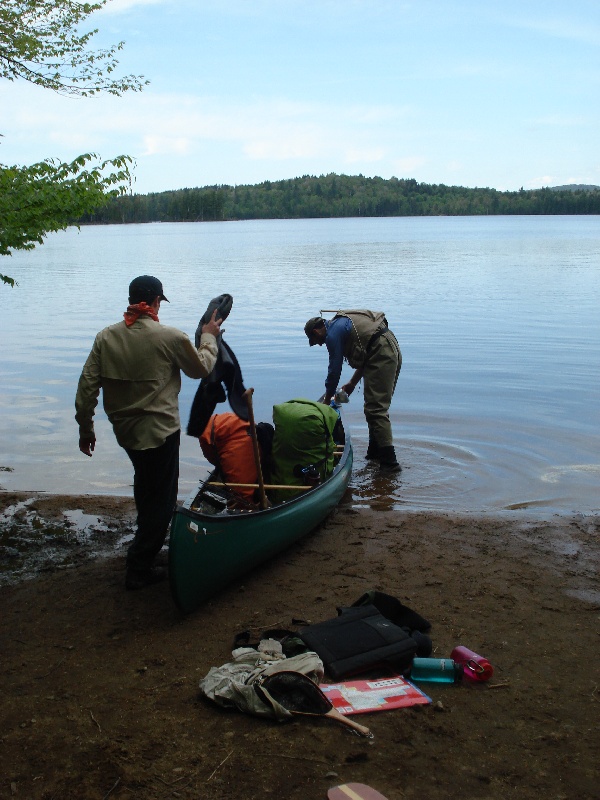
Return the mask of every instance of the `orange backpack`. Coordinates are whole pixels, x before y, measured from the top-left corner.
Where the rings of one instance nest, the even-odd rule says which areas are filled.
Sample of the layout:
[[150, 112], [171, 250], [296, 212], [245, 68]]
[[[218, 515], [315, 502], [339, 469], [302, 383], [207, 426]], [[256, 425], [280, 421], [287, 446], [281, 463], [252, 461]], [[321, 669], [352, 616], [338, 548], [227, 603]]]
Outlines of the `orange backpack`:
[[[223, 480], [227, 483], [236, 483], [257, 484], [258, 478], [249, 423], [243, 420], [233, 413], [213, 414], [200, 438], [200, 444], [203, 454], [211, 464], [219, 467]], [[234, 492], [252, 501], [255, 489], [248, 487], [232, 487]]]

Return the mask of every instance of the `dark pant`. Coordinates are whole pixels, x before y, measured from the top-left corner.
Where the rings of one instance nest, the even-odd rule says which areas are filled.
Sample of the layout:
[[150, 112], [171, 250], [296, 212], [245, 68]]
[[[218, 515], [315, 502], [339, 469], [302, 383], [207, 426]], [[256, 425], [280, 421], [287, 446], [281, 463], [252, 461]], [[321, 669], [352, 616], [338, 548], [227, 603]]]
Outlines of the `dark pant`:
[[165, 541], [177, 499], [179, 467], [180, 430], [169, 436], [161, 447], [144, 450], [125, 449], [134, 467], [134, 496], [137, 512], [137, 529], [134, 540], [128, 550], [127, 559], [127, 570], [144, 572], [150, 568]]

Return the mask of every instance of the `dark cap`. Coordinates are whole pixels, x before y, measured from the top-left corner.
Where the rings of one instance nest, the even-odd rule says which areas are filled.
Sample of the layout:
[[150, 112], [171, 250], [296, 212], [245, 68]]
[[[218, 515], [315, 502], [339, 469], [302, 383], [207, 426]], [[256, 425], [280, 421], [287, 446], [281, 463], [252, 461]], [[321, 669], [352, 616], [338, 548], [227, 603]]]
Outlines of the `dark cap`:
[[161, 281], [152, 276], [144, 275], [136, 278], [129, 284], [129, 294], [130, 302], [152, 301], [156, 296], [162, 301], [169, 302], [163, 293], [163, 287]]
[[312, 340], [312, 335], [315, 328], [320, 328], [324, 323], [324, 319], [321, 317], [311, 317], [305, 325], [304, 328], [305, 333], [309, 340], [309, 345], [312, 346], [317, 343]]

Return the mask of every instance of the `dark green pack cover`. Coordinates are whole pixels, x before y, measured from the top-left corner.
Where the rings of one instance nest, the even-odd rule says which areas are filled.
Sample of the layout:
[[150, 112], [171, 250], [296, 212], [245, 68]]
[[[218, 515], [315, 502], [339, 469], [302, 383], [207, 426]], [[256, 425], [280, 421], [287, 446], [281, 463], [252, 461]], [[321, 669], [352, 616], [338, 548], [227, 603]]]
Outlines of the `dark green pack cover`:
[[[300, 470], [310, 465], [316, 466], [322, 481], [332, 473], [334, 465], [334, 447], [333, 430], [339, 418], [337, 411], [330, 406], [306, 399], [296, 399], [273, 406], [273, 420], [275, 428], [272, 453], [274, 465], [272, 475], [272, 483], [283, 485], [302, 485], [303, 481]], [[278, 503], [292, 498], [301, 493], [290, 490], [272, 490], [269, 495], [274, 502]]]

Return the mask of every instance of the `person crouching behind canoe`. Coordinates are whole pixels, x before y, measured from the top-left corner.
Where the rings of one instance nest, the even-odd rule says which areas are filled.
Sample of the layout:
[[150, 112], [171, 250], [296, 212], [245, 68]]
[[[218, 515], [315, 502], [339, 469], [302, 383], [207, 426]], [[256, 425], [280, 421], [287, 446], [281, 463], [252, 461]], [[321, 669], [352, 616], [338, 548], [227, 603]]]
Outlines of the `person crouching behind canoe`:
[[179, 466], [180, 423], [178, 397], [181, 385], [181, 371], [191, 378], [207, 377], [215, 366], [220, 323], [213, 317], [202, 329], [201, 340], [197, 349], [185, 333], [175, 328], [161, 325], [158, 319], [161, 301], [167, 302], [161, 282], [153, 276], [139, 276], [129, 286], [129, 306], [122, 321], [103, 329], [97, 336], [80, 378], [76, 398], [76, 420], [79, 425], [79, 450], [91, 458], [96, 444], [93, 419], [101, 388], [104, 407], [120, 446], [124, 448], [134, 467], [134, 496], [137, 513], [137, 529], [126, 559], [126, 590], [137, 590], [166, 578], [166, 569], [154, 566], [154, 560], [164, 544], [177, 499]]
[[369, 441], [366, 459], [379, 459], [381, 472], [393, 473], [401, 469], [395, 454], [389, 409], [402, 364], [401, 352], [394, 334], [389, 330], [385, 316], [382, 312], [360, 310], [340, 311], [329, 321], [319, 317], [310, 318], [304, 328], [310, 346], [326, 344], [329, 355], [329, 366], [325, 386], [325, 396], [323, 402], [330, 403], [337, 389], [345, 359], [355, 371], [350, 381], [340, 388], [349, 395], [354, 391], [360, 380], [364, 379], [364, 411], [369, 431]]
[[[228, 484], [230, 498], [228, 504], [229, 509], [245, 509], [252, 510], [258, 506], [258, 474], [250, 428], [250, 423], [230, 412], [212, 415], [199, 440], [203, 454], [210, 463], [218, 468], [219, 474], [216, 479]], [[270, 455], [274, 430], [273, 426], [266, 423], [260, 423], [256, 426], [263, 476], [268, 478], [269, 473]]]

